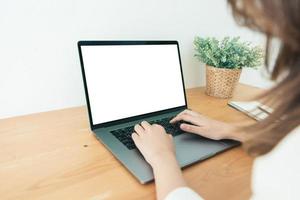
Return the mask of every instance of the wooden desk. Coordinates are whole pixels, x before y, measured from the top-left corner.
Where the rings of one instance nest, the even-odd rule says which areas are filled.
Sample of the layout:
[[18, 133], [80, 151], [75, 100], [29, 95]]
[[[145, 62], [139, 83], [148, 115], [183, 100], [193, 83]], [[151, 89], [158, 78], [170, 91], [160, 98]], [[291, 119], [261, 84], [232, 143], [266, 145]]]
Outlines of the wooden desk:
[[[87, 112], [85, 107], [73, 108], [0, 120], [0, 199], [47, 199], [51, 200], [60, 199], [88, 199], [92, 200], [109, 199], [155, 199], [155, 193], [154, 184], [141, 185], [135, 179], [95, 138], [89, 129]], [[253, 159], [245, 154], [239, 147], [187, 168], [184, 171], [184, 175], [189, 185], [207, 199], [247, 199], [250, 194], [250, 182], [251, 168]], [[227, 101], [205, 96], [203, 88], [187, 89], [189, 107], [204, 114], [217, 119], [234, 122], [251, 121], [250, 119], [226, 105]], [[244, 99], [259, 92], [259, 89], [243, 85], [239, 85], [236, 91], [235, 99]]]

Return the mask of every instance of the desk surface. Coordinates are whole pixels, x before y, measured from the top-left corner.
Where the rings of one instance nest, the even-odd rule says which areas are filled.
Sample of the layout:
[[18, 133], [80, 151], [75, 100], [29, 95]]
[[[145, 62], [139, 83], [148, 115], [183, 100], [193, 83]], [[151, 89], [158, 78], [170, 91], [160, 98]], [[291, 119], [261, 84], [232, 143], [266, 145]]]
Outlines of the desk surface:
[[[95, 200], [106, 199], [155, 199], [155, 194], [154, 184], [141, 185], [105, 148], [102, 144], [97, 141], [89, 129], [87, 112], [85, 107], [72, 108], [0, 120], [0, 199], [7, 199], [85, 199]], [[218, 155], [210, 159], [193, 165], [183, 170], [184, 176], [190, 186], [202, 195], [206, 199], [244, 199], [250, 196], [250, 184], [251, 168], [253, 159], [244, 153], [242, 149], [238, 147]], [[227, 100], [217, 99], [204, 95], [204, 88], [187, 89], [188, 107], [213, 118], [230, 122], [253, 121], [242, 114], [227, 106]], [[235, 100], [243, 100], [259, 92], [259, 89], [239, 84], [234, 97]]]

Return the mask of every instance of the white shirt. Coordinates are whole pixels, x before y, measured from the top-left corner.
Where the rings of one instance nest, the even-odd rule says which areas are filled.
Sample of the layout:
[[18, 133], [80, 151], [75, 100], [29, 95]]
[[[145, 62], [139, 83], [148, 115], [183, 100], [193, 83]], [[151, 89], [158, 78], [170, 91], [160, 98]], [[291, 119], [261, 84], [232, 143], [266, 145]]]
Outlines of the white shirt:
[[[283, 139], [279, 143], [272, 151], [265, 155], [259, 157], [255, 160], [253, 168], [252, 179], [252, 200], [261, 200], [270, 199], [274, 200], [278, 199], [293, 200], [300, 200], [300, 127], [291, 132]], [[201, 200], [202, 198], [196, 193], [188, 187], [182, 187], [174, 190], [169, 193], [165, 199], [166, 200]]]

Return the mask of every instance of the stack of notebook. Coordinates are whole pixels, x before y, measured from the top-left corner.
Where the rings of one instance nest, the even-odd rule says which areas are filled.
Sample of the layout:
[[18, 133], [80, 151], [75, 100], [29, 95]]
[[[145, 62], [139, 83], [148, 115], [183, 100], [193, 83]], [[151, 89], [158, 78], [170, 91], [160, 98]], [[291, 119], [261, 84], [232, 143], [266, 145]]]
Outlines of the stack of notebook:
[[264, 105], [257, 101], [245, 102], [232, 101], [228, 103], [228, 105], [244, 113], [250, 117], [256, 120], [262, 120], [266, 118], [271, 112], [272, 114], [273, 109], [265, 105]]

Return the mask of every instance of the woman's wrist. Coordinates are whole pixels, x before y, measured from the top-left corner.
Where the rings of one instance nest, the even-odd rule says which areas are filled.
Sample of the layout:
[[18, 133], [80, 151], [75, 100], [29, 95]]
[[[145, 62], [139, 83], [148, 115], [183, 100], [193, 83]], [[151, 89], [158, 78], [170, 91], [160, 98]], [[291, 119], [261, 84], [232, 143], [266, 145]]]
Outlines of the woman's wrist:
[[155, 180], [157, 195], [157, 199], [165, 199], [166, 197], [169, 193], [177, 188], [187, 186], [181, 171], [180, 166], [179, 166], [174, 152], [168, 152], [170, 151], [166, 152], [162, 152], [156, 157], [152, 161], [151, 165], [152, 167]]
[[240, 142], [244, 142], [245, 140], [245, 132], [243, 132], [243, 131], [240, 127], [233, 125], [229, 125], [229, 128], [227, 130], [226, 139], [230, 139], [235, 140]]
[[154, 157], [151, 161], [151, 163], [148, 163], [152, 166], [153, 170], [154, 170], [161, 167], [161, 166], [166, 164], [167, 163], [169, 165], [173, 164], [178, 165], [176, 158], [175, 153], [171, 152], [162, 152], [162, 153]]

